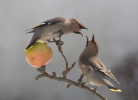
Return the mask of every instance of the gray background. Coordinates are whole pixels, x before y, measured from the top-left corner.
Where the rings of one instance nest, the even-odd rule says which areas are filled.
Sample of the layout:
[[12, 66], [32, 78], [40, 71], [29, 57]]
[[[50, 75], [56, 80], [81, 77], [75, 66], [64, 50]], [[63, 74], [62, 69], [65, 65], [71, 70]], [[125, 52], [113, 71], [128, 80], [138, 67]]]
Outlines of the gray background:
[[[0, 73], [0, 100], [63, 100], [98, 100], [96, 96], [89, 92], [72, 86], [68, 89], [66, 89], [66, 83], [51, 80], [47, 78], [43, 78], [37, 81], [36, 82], [35, 78], [39, 73], [35, 70], [37, 69], [32, 67], [26, 62], [24, 50], [31, 40], [32, 34], [24, 34], [26, 30], [34, 26], [47, 19], [59, 16], [67, 18], [76, 18], [80, 20], [89, 30], [82, 30], [84, 37], [81, 37], [81, 35], [70, 34], [62, 37], [63, 42], [64, 40], [63, 50], [67, 58], [70, 66], [74, 61], [77, 61], [80, 54], [84, 48], [86, 43], [86, 34], [90, 39], [94, 33], [99, 46], [99, 57], [112, 72], [113, 64], [114, 66], [122, 60], [124, 56], [131, 52], [134, 52], [138, 50], [138, 45], [137, 47], [138, 39], [138, 1], [136, 0], [1, 0], [0, 3], [0, 42], [0, 62], [1, 66]], [[50, 45], [53, 51], [54, 56], [51, 62], [47, 66], [47, 71], [51, 73], [52, 71], [56, 71], [57, 75], [62, 76], [61, 72], [65, 69], [65, 63], [62, 57], [59, 53], [55, 44], [51, 43]], [[109, 100], [121, 100], [119, 93], [111, 92], [107, 87], [103, 86], [97, 90], [102, 94]], [[68, 74], [68, 78], [70, 78], [75, 81], [79, 78], [80, 74], [77, 64], [74, 69]]]

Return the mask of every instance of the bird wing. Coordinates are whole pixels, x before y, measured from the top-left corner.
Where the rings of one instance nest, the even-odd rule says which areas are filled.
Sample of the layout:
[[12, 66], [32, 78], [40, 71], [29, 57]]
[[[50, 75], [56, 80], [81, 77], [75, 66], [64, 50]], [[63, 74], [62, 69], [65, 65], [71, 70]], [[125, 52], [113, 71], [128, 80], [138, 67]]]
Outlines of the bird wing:
[[59, 17], [55, 17], [57, 18], [53, 18], [43, 22], [40, 24], [28, 30], [26, 30], [26, 33], [34, 33], [35, 32], [37, 28], [45, 26], [48, 26], [56, 24], [60, 24], [65, 22], [65, 18]]
[[102, 63], [98, 57], [91, 57], [93, 58], [89, 58], [88, 63], [89, 65], [93, 67], [93, 69], [98, 71], [107, 77], [113, 80], [118, 83], [119, 83], [115, 77], [110, 71], [110, 70], [106, 68], [106, 66]]
[[106, 79], [103, 79], [103, 81], [110, 90], [114, 92], [122, 92], [122, 91], [111, 83]]

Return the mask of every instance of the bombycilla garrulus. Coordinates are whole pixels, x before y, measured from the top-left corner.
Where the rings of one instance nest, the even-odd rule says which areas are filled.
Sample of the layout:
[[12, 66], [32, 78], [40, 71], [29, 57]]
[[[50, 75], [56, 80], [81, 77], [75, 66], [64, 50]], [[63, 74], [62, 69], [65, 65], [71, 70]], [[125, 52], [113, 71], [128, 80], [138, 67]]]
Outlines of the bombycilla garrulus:
[[99, 50], [98, 45], [95, 39], [94, 34], [91, 41], [86, 35], [87, 41], [86, 45], [85, 47], [79, 58], [78, 65], [79, 63], [79, 67], [82, 73], [86, 78], [88, 83], [93, 84], [91, 85], [96, 85], [95, 92], [97, 88], [98, 87], [102, 85], [106, 85], [111, 91], [120, 92], [121, 92], [121, 90], [115, 86], [110, 82], [110, 79], [115, 81], [115, 82], [119, 83], [112, 73], [111, 72], [102, 62], [98, 57], [98, 52]]
[[26, 49], [27, 49], [33, 45], [36, 41], [40, 39], [40, 40], [44, 40], [45, 42], [45, 40], [50, 41], [48, 40], [53, 39], [59, 37], [60, 35], [61, 34], [66, 35], [64, 34], [72, 33], [81, 34], [82, 36], [81, 29], [88, 29], [78, 20], [73, 18], [69, 19], [64, 18], [60, 17], [56, 17], [51, 19], [50, 19], [41, 23], [41, 24], [37, 26], [32, 28], [32, 29], [27, 30], [26, 34], [27, 33], [34, 33], [29, 45], [28, 45]]

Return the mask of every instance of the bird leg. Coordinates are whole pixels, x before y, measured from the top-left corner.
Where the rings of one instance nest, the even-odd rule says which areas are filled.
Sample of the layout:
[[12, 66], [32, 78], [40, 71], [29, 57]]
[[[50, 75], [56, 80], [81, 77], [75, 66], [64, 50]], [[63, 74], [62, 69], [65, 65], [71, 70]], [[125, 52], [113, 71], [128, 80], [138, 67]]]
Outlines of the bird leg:
[[53, 41], [49, 40], [47, 40], [48, 43], [55, 42], [56, 42], [57, 45], [61, 45], [61, 47], [64, 43], [65, 42], [61, 41], [61, 37], [64, 33], [64, 31], [63, 27], [58, 31], [54, 33], [57, 33], [55, 34], [60, 33], [59, 36], [59, 40], [54, 40], [53, 38]]
[[84, 85], [84, 84], [88, 83], [86, 82], [82, 82], [81, 85], [82, 89]]
[[59, 37], [61, 37], [64, 33], [64, 31], [63, 26], [58, 32], [60, 33]]
[[78, 84], [81, 86], [82, 86], [87, 82], [82, 82], [82, 80], [84, 76], [83, 72], [78, 80]]
[[56, 39], [53, 39], [53, 40], [56, 44], [58, 48], [59, 51], [63, 57], [66, 63], [66, 70], [68, 67], [68, 62], [63, 52], [61, 45], [58, 45], [57, 41], [56, 43]]
[[64, 42], [60, 40], [61, 41], [57, 40], [53, 41], [55, 40], [51, 41], [52, 40], [47, 40], [48, 43], [56, 42], [57, 45], [63, 45], [64, 43]]
[[58, 32], [60, 33], [59, 38], [59, 40], [57, 40], [57, 44], [62, 46], [64, 43], [65, 42], [61, 41], [61, 37], [64, 33], [64, 31], [63, 26]]
[[97, 89], [99, 86], [98, 84], [94, 90], [93, 94], [95, 94]]
[[52, 39], [54, 40], [52, 41], [48, 40], [48, 42], [56, 42], [57, 45], [61, 46], [65, 43], [62, 41], [61, 42], [61, 37], [64, 33], [63, 27], [58, 31], [55, 33], [60, 33], [59, 36], [59, 40]]

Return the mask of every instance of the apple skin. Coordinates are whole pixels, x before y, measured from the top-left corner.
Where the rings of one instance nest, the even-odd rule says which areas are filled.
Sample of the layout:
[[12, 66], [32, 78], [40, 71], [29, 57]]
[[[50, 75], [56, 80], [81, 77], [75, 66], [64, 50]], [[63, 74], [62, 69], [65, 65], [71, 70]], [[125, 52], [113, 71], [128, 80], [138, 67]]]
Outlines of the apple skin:
[[44, 42], [39, 41], [35, 41], [37, 42], [32, 46], [29, 48], [25, 50], [26, 59], [29, 64], [33, 67], [35, 67], [39, 68], [47, 64], [51, 61], [53, 55], [52, 50], [48, 44]]

